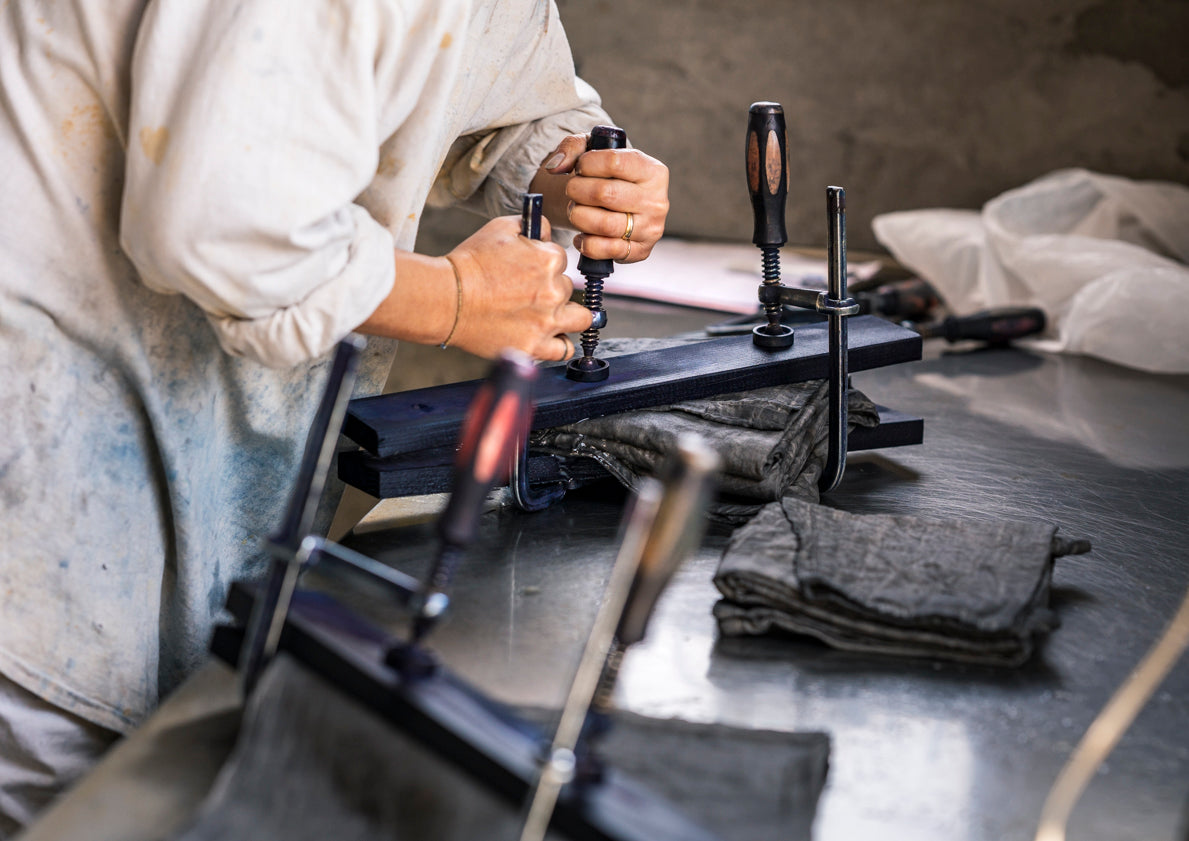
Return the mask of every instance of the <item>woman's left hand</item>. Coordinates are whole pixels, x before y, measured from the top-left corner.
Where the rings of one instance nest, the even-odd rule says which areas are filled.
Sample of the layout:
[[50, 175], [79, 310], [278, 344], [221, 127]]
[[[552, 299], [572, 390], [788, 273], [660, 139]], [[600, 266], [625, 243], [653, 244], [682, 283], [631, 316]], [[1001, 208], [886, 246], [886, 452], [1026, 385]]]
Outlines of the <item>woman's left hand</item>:
[[542, 171], [551, 175], [572, 174], [565, 185], [567, 223], [555, 219], [557, 227], [569, 227], [577, 231], [573, 246], [583, 255], [592, 259], [611, 259], [619, 263], [633, 263], [646, 259], [663, 233], [668, 210], [668, 168], [658, 160], [636, 149], [585, 150], [586, 136], [572, 135], [563, 140], [545, 162]]

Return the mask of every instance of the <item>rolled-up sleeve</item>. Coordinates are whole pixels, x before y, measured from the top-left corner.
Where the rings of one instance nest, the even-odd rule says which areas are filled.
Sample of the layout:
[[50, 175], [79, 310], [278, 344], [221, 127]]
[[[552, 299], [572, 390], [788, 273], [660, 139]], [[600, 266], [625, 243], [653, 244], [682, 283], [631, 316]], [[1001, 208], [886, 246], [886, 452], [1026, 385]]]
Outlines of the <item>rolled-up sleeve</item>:
[[575, 77], [573, 99], [568, 109], [522, 124], [509, 126], [461, 138], [454, 144], [439, 174], [431, 199], [438, 206], [457, 204], [487, 217], [520, 212], [521, 197], [547, 156], [565, 135], [586, 133], [595, 125], [611, 123], [611, 119], [602, 107], [597, 92], [580, 78]]
[[249, 0], [233, 3], [151, 3], [140, 31], [134, 59], [126, 178], [121, 213], [121, 243], [147, 286], [162, 293], [185, 295], [205, 311], [225, 351], [280, 368], [322, 355], [371, 314], [389, 292], [394, 281], [393, 236], [354, 201], [375, 174], [378, 155], [374, 63], [376, 32], [401, 32], [399, 21], [374, 19], [377, 14], [399, 15], [393, 4], [283, 3], [273, 0]]
[[458, 205], [486, 216], [520, 212], [521, 196], [548, 155], [565, 135], [586, 133], [595, 125], [611, 123], [596, 90], [575, 74], [574, 60], [554, 2], [547, 3], [546, 20], [534, 26], [521, 21], [506, 23], [499, 33], [501, 44], [493, 47], [503, 68], [497, 83], [483, 93], [484, 105], [481, 110], [490, 119], [473, 126], [453, 143], [440, 169], [429, 199], [433, 206]]

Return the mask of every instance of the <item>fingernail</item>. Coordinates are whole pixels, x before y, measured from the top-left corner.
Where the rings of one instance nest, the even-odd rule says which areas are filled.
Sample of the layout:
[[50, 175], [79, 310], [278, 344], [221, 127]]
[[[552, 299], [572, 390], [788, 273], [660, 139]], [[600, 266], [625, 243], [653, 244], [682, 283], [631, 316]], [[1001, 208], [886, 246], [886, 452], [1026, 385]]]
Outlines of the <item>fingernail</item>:
[[576, 235], [573, 239], [573, 245], [576, 250], [582, 253], [582, 249], [584, 242], [584, 235]]
[[544, 168], [548, 169], [552, 169], [560, 165], [564, 161], [565, 157], [564, 152], [558, 151], [553, 156], [548, 159], [544, 165]]

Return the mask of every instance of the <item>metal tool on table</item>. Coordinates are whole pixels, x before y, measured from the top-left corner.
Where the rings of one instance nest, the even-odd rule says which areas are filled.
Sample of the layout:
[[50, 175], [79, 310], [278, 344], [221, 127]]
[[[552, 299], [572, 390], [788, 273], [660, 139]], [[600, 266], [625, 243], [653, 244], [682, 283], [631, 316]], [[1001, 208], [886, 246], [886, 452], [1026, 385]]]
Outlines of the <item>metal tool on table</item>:
[[[234, 623], [217, 627], [211, 647], [216, 655], [239, 667], [249, 688], [270, 658], [282, 651], [391, 723], [418, 744], [458, 768], [513, 807], [527, 803], [536, 787], [543, 733], [455, 676], [423, 647], [423, 640], [449, 603], [446, 594], [461, 550], [474, 539], [483, 498], [507, 462], [512, 441], [518, 437], [528, 402], [527, 386], [537, 370], [526, 358], [504, 357], [476, 398], [466, 421], [455, 469], [456, 490], [438, 526], [443, 546], [424, 584], [349, 549], [308, 534], [335, 441], [360, 342], [354, 339], [340, 345], [322, 403], [308, 438], [306, 456], [282, 527], [275, 539], [277, 561], [263, 583], [234, 583], [226, 605]], [[608, 767], [598, 780], [589, 780], [580, 793], [551, 803], [552, 828], [572, 838], [596, 841], [717, 841], [641, 784]], [[664, 563], [700, 533], [696, 519], [704, 506], [704, 493], [688, 476], [710, 457], [703, 455], [690, 469], [664, 484], [670, 492], [657, 500], [652, 517], [634, 520], [625, 554], [641, 565], [627, 603], [639, 606], [619, 622], [624, 640], [635, 639], [671, 565]], [[393, 597], [392, 606], [414, 610], [411, 638], [402, 640], [366, 621], [325, 594], [298, 589], [297, 575], [316, 562], [332, 573], [347, 572], [351, 580], [377, 584]]]
[[[607, 316], [602, 304], [604, 281], [614, 270], [614, 261], [609, 259], [593, 259], [582, 255], [577, 262], [577, 268], [585, 277], [583, 305], [592, 312], [593, 318], [591, 326], [581, 334], [582, 355], [570, 361], [567, 366], [566, 375], [569, 379], [581, 382], [601, 382], [609, 377], [609, 363], [594, 356], [599, 340], [599, 330], [607, 325]], [[589, 133], [586, 150], [618, 149], [627, 147], [627, 137], [625, 130], [612, 126], [596, 126]]]
[[874, 314], [898, 321], [918, 321], [928, 316], [941, 303], [936, 291], [923, 279], [916, 277], [885, 283], [873, 289], [855, 292], [854, 296], [860, 307], [860, 314]]
[[767, 316], [767, 323], [754, 328], [752, 333], [755, 346], [775, 351], [790, 348], [794, 342], [794, 328], [781, 322], [783, 306], [802, 307], [825, 315], [828, 323], [829, 349], [829, 429], [827, 462], [818, 486], [823, 493], [836, 487], [844, 473], [847, 444], [848, 333], [847, 318], [859, 312], [859, 305], [847, 296], [846, 261], [845, 198], [842, 187], [827, 187], [827, 252], [828, 276], [826, 292], [784, 286], [780, 281], [779, 248], [787, 242], [784, 213], [787, 191], [787, 135], [782, 105], [772, 102], [756, 102], [749, 109], [746, 154], [747, 183], [755, 217], [753, 241], [761, 250], [763, 279], [758, 291], [760, 303]]
[[576, 779], [581, 785], [599, 781], [602, 767], [589, 744], [580, 749], [580, 740], [594, 741], [604, 730], [622, 659], [628, 647], [642, 640], [657, 600], [678, 567], [701, 540], [719, 458], [716, 453], [697, 437], [682, 437], [657, 478], [641, 481], [625, 520], [622, 543], [601, 604], [576, 671], [549, 750], [528, 801], [520, 841], [543, 841], [562, 788]]
[[994, 345], [1006, 344], [1014, 340], [1041, 333], [1046, 327], [1046, 317], [1043, 310], [1033, 307], [1015, 307], [990, 309], [964, 316], [950, 316], [940, 321], [923, 324], [907, 324], [924, 338], [943, 338], [952, 343], [967, 340], [981, 341]]

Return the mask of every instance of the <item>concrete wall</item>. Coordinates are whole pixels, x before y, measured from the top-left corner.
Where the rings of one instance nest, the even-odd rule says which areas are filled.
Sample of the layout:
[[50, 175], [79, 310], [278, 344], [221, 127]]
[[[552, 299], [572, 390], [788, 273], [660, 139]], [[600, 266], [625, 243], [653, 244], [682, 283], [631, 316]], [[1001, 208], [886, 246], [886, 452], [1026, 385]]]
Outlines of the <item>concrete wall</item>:
[[[670, 234], [749, 241], [752, 223], [743, 176], [743, 150], [747, 108], [752, 101], [768, 99], [783, 103], [789, 123], [791, 179], [787, 229], [793, 244], [820, 245], [824, 240], [824, 186], [835, 183], [847, 188], [849, 241], [854, 248], [875, 247], [869, 220], [880, 212], [928, 206], [978, 207], [989, 198], [1057, 168], [1078, 166], [1129, 177], [1189, 182], [1189, 0], [634, 0], [558, 0], [579, 72], [601, 91], [606, 107], [637, 145], [665, 161], [672, 168]], [[429, 220], [425, 240], [441, 248], [467, 224], [448, 214]]]

